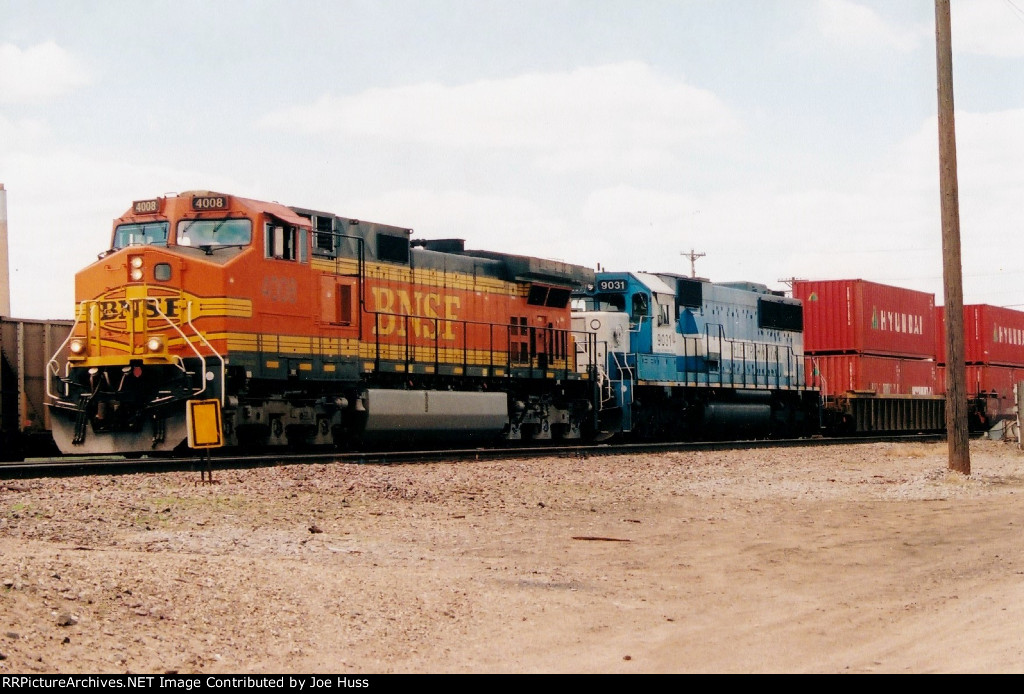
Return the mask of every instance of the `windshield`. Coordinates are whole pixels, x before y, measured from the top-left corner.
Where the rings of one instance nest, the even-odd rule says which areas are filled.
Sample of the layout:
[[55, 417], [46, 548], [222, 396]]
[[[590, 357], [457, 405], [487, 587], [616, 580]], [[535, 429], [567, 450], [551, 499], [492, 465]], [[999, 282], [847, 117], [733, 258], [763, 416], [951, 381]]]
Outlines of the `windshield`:
[[201, 220], [183, 220], [178, 222], [177, 233], [177, 245], [182, 246], [204, 247], [203, 246], [247, 245], [251, 242], [252, 234], [252, 225], [250, 219], [235, 219]]
[[169, 223], [164, 221], [138, 224], [125, 224], [117, 227], [114, 235], [113, 248], [118, 249], [134, 245], [152, 245], [167, 246]]
[[592, 296], [577, 297], [573, 299], [572, 310], [598, 311], [609, 312], [620, 312], [624, 311], [626, 302], [625, 295], [621, 294], [602, 293]]

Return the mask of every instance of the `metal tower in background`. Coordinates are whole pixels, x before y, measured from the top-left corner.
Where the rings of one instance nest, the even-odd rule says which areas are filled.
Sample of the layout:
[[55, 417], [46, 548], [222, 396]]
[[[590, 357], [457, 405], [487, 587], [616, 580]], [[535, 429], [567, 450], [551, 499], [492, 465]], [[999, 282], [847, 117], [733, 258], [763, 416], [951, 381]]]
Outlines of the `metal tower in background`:
[[4, 185], [0, 182], [0, 316], [10, 316], [10, 283], [9, 266], [7, 209], [6, 192]]

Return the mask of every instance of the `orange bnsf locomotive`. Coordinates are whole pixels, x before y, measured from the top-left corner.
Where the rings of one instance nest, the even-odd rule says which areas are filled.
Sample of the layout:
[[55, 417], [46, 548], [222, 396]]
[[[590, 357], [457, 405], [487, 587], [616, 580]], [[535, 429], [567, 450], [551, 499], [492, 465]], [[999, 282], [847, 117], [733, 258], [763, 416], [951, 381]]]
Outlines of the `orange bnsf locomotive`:
[[50, 363], [50, 404], [54, 439], [63, 453], [140, 453], [175, 450], [187, 441], [186, 406], [191, 399], [220, 401], [225, 444], [245, 446], [359, 445], [404, 437], [445, 436], [521, 439], [578, 438], [593, 425], [596, 392], [590, 359], [576, 357], [593, 350], [592, 337], [571, 332], [570, 295], [594, 281], [594, 272], [584, 267], [535, 258], [464, 249], [462, 240], [412, 241], [411, 230], [204, 190], [135, 202], [114, 224], [111, 248], [76, 276], [76, 316], [69, 338]]

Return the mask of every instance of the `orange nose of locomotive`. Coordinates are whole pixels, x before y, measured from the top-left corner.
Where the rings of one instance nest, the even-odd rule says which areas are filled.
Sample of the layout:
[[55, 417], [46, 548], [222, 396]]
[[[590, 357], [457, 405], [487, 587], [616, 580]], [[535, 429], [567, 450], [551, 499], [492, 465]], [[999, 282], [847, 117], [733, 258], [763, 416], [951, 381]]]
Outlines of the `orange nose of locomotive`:
[[[51, 406], [54, 439], [63, 452], [98, 453], [175, 449], [185, 437], [185, 401], [198, 398], [222, 397], [225, 368], [223, 290], [225, 267], [246, 245], [237, 240], [239, 227], [248, 231], [252, 224], [244, 214], [229, 215], [226, 197], [191, 194], [138, 202], [115, 223], [111, 248], [76, 276], [76, 322], [66, 346], [51, 362]], [[217, 210], [196, 202], [221, 201]], [[206, 337], [211, 333], [221, 336], [215, 345]], [[66, 361], [61, 365], [60, 353], [66, 354]]]
[[167, 364], [172, 358], [168, 347], [177, 340], [185, 302], [175, 280], [174, 258], [159, 249], [147, 247], [130, 247], [107, 254], [76, 277], [77, 323], [69, 347], [69, 361], [78, 366], [108, 366], [120, 363], [149, 364]]

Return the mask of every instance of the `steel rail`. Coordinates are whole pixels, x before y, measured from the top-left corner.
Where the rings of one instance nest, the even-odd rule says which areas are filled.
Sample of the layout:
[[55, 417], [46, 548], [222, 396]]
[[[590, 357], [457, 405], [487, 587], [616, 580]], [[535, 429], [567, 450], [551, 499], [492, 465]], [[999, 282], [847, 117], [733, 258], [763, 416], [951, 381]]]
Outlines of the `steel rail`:
[[629, 443], [546, 446], [540, 447], [516, 446], [448, 449], [442, 448], [407, 451], [371, 450], [356, 452], [330, 451], [250, 454], [226, 453], [208, 457], [200, 450], [189, 456], [170, 456], [131, 458], [116, 456], [64, 456], [52, 458], [39, 458], [0, 464], [0, 480], [54, 477], [132, 474], [148, 472], [195, 471], [206, 472], [292, 465], [361, 464], [385, 465], [439, 462], [456, 463], [489, 460], [545, 458], [583, 458], [614, 455], [654, 455], [673, 452], [756, 450], [780, 448], [849, 445], [886, 442], [937, 442], [945, 439], [944, 434], [923, 434], [919, 435], [873, 436], [771, 440], [722, 441], [666, 443]]

